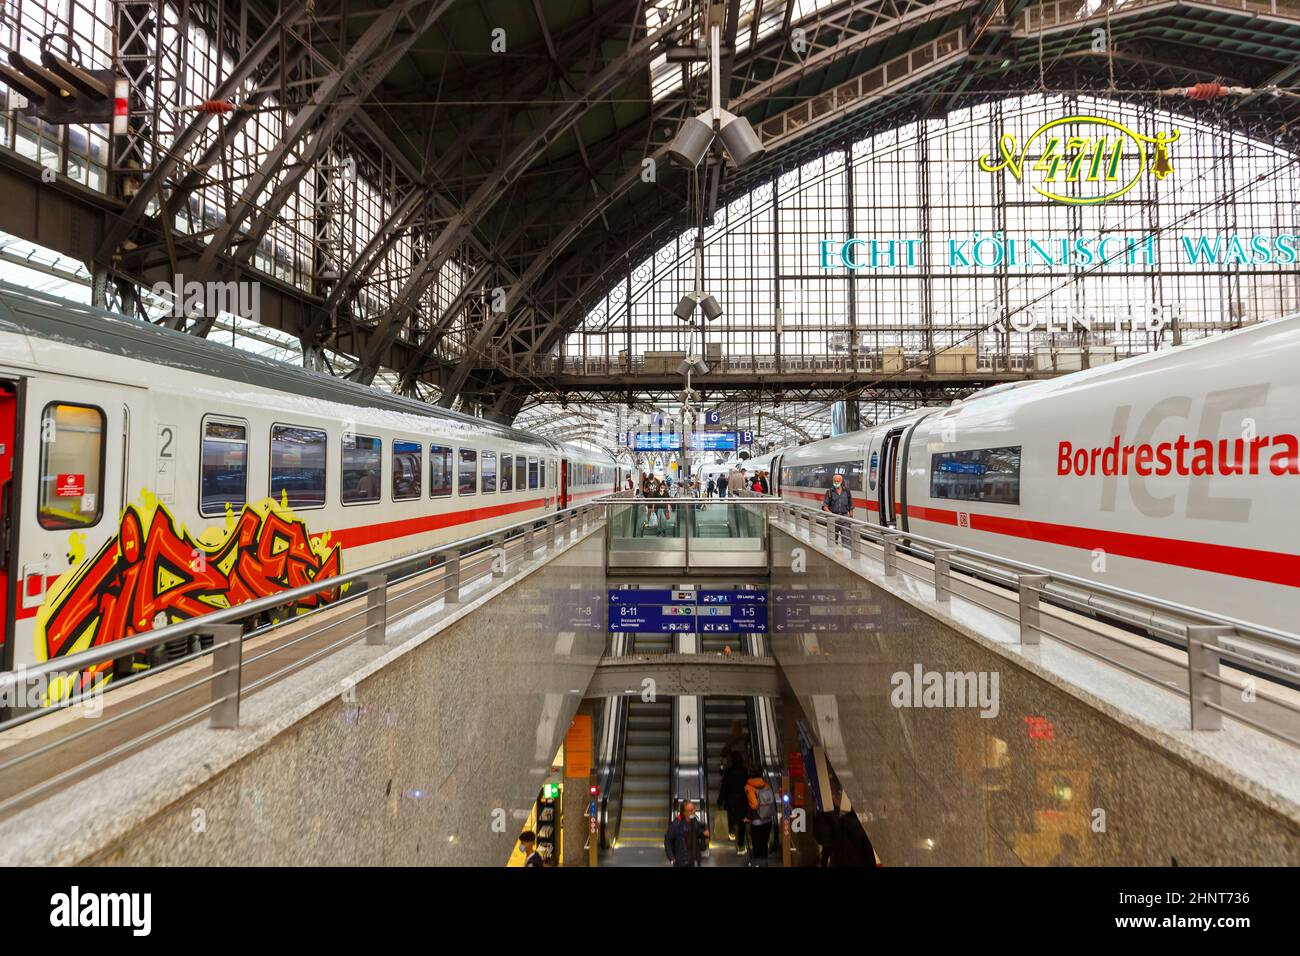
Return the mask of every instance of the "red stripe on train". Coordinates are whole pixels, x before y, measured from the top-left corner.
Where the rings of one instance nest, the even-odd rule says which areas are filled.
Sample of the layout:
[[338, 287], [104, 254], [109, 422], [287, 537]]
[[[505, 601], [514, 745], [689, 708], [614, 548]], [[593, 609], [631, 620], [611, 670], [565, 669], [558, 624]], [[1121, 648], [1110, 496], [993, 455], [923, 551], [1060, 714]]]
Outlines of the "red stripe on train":
[[[434, 515], [428, 515], [358, 527], [330, 531], [330, 541], [346, 549], [453, 526], [545, 507], [553, 502], [554, 498], [539, 498], [501, 505], [489, 506]], [[18, 608], [14, 617], [19, 620], [35, 617], [40, 607]], [[610, 494], [602, 490], [574, 494], [571, 498]], [[58, 575], [47, 576], [46, 591], [58, 580]]]
[[[1292, 587], [1300, 587], [1300, 555], [1156, 536], [1104, 530], [971, 512], [968, 519], [971, 530], [979, 531], [1090, 551], [1100, 549], [1108, 554]], [[913, 505], [905, 509], [909, 518], [954, 527], [958, 526], [958, 512], [954, 510]], [[820, 501], [823, 494], [793, 490], [784, 493]], [[854, 497], [855, 506], [878, 510], [876, 503]]]
[[[977, 513], [969, 513], [970, 529], [1089, 551], [1099, 549], [1109, 554], [1292, 587], [1300, 587], [1300, 555], [1203, 542], [1089, 528]], [[957, 525], [957, 512], [946, 509], [913, 507], [908, 510], [909, 517], [952, 526]]]

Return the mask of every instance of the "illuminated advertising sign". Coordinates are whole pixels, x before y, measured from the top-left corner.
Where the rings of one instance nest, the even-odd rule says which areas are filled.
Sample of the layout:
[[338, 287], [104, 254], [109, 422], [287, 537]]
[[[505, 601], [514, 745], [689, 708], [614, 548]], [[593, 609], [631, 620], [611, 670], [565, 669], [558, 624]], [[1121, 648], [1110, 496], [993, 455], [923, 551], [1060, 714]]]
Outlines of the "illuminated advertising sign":
[[[1020, 146], [1015, 135], [1001, 134], [998, 144], [1000, 162], [986, 154], [979, 159], [979, 169], [989, 173], [1008, 171], [1018, 182], [1030, 175], [1029, 183], [1035, 192], [1052, 201], [1075, 205], [1087, 205], [1103, 203], [1122, 196], [1134, 187], [1146, 172], [1162, 180], [1174, 170], [1167, 149], [1182, 134], [1177, 130], [1146, 135], [1108, 118], [1081, 115], [1058, 118], [1042, 125]], [[1068, 195], [1058, 191], [1061, 183], [1081, 183], [1080, 195]], [[1032, 150], [1039, 157], [1030, 169], [1024, 169]]]

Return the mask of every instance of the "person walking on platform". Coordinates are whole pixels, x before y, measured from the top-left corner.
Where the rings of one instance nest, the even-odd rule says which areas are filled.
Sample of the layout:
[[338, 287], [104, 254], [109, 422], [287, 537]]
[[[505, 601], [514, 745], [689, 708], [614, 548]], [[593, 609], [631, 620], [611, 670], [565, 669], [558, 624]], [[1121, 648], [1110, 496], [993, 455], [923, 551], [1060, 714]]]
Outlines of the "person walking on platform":
[[[727, 491], [728, 495], [739, 498], [739, 493], [748, 489], [748, 485], [744, 467], [737, 467], [732, 469], [727, 480]], [[728, 521], [731, 537], [740, 537], [742, 518], [740, 505], [736, 504], [728, 507]]]
[[654, 492], [654, 497], [658, 499], [660, 503], [655, 506], [658, 513], [657, 534], [662, 537], [668, 534], [667, 526], [671, 518], [671, 510], [668, 501], [670, 496], [667, 485], [663, 482], [658, 482]]
[[665, 834], [664, 844], [668, 862], [675, 867], [699, 867], [701, 855], [709, 840], [710, 832], [696, 816], [695, 804], [688, 799], [683, 805], [680, 816], [671, 822]]
[[738, 854], [745, 852], [745, 819], [748, 814], [746, 787], [748, 776], [745, 761], [738, 752], [732, 751], [726, 758], [718, 798], [718, 805], [726, 814], [729, 838], [735, 841]]
[[525, 830], [520, 835], [519, 842], [521, 851], [525, 854], [524, 867], [544, 867], [544, 860], [536, 850], [536, 833], [531, 830]]
[[749, 811], [748, 816], [750, 847], [750, 865], [757, 867], [768, 867], [768, 856], [771, 834], [776, 817], [775, 797], [770, 787], [757, 770], [751, 767], [747, 770], [748, 778], [745, 784], [745, 790]]
[[725, 499], [727, 494], [728, 481], [728, 477], [721, 474], [716, 476], [716, 488], [719, 499]]
[[[852, 496], [844, 483], [843, 475], [837, 473], [833, 478], [832, 486], [826, 493], [821, 510], [827, 513], [848, 517], [852, 516], [854, 508]], [[837, 521], [835, 527], [837, 543], [847, 545], [849, 531], [847, 522]]]

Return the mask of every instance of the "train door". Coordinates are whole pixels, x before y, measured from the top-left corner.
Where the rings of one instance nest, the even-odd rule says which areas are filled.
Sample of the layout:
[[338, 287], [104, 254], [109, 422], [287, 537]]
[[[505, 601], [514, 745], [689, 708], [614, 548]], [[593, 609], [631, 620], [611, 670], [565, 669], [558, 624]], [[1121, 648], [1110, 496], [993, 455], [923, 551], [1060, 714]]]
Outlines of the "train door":
[[897, 428], [887, 433], [882, 443], [879, 470], [878, 512], [880, 525], [890, 527], [897, 527], [899, 495], [900, 459], [901, 442], [905, 429]]
[[17, 463], [17, 435], [19, 396], [19, 381], [8, 380], [0, 382], [0, 670], [11, 670], [14, 641], [13, 633], [12, 598], [16, 584], [14, 556], [17, 552], [17, 535], [16, 510], [19, 505], [17, 494], [18, 483], [13, 480]]
[[559, 497], [558, 509], [565, 509], [568, 505], [568, 487], [570, 463], [568, 459], [561, 459], [560, 466]]
[[[43, 376], [27, 380], [18, 448], [21, 495], [15, 495], [12, 525], [18, 530], [9, 600], [14, 626], [11, 666], [24, 666], [48, 657], [75, 652], [113, 637], [71, 623], [66, 630], [72, 637], [63, 645], [49, 639], [36, 640], [36, 620], [51, 586], [77, 562], [90, 559], [117, 534], [127, 495], [128, 429], [140, 420], [144, 391], [132, 386], [108, 384], [70, 377]], [[164, 485], [175, 478], [174, 464], [180, 437], [172, 425], [170, 433], [158, 435], [159, 480], [155, 489], [160, 500], [170, 503], [178, 489]], [[81, 603], [69, 603], [70, 613], [95, 604], [95, 595], [86, 595]]]

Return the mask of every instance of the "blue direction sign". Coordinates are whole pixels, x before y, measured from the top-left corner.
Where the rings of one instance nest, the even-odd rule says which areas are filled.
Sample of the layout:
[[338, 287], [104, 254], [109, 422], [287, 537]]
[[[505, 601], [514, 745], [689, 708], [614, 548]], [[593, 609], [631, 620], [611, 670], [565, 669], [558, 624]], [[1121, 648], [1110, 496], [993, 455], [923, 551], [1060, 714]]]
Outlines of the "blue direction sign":
[[609, 631], [616, 632], [669, 633], [674, 632], [722, 633], [766, 633], [768, 629], [767, 591], [720, 590], [610, 589], [609, 594]]
[[654, 431], [649, 433], [637, 433], [634, 437], [634, 451], [681, 451], [681, 435], [673, 432], [659, 433]]
[[733, 432], [692, 432], [691, 437], [691, 449], [697, 451], [732, 451], [737, 449], [737, 434]]

